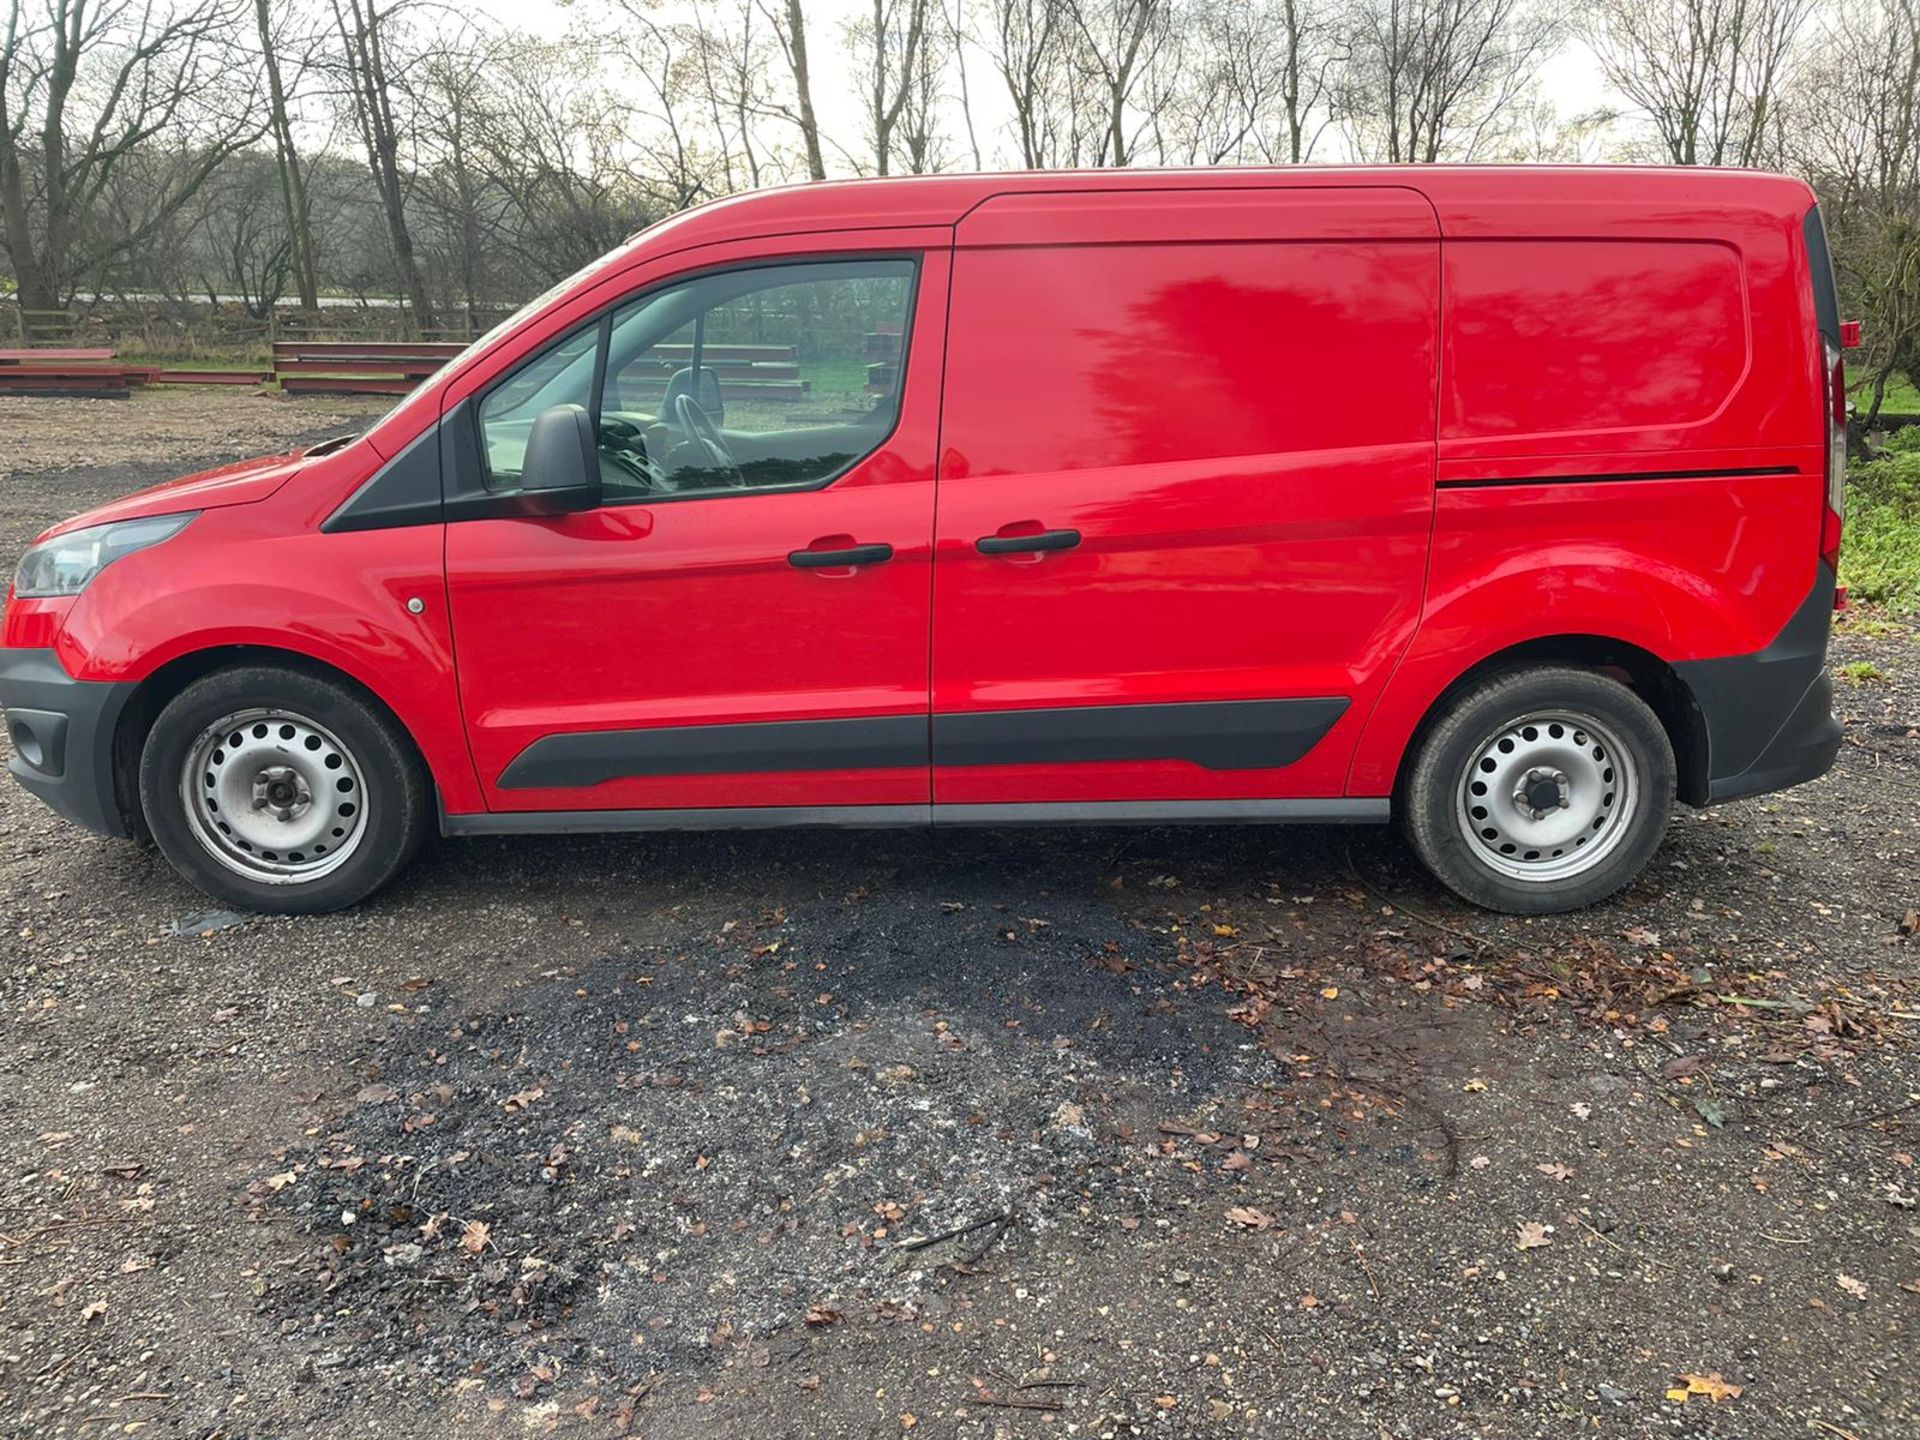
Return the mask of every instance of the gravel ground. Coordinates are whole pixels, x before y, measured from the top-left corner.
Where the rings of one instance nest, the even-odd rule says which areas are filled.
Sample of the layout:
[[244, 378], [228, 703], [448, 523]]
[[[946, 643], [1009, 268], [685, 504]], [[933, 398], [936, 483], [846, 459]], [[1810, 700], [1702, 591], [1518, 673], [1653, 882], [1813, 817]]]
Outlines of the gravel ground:
[[[8, 783], [0, 802], [0, 1433], [27, 1436], [587, 1435], [944, 1436], [1831, 1436], [1894, 1440], [1919, 1434], [1920, 1019], [1920, 651], [1910, 627], [1855, 615], [1835, 646], [1847, 743], [1834, 774], [1800, 791], [1682, 817], [1644, 881], [1606, 907], [1531, 923], [1475, 913], [1447, 897], [1387, 831], [1213, 829], [689, 836], [446, 842], [359, 912], [301, 921], [222, 917], [149, 853], [70, 830]], [[32, 403], [33, 433], [0, 486], [0, 564], [47, 522], [139, 483], [341, 426], [342, 410], [221, 396], [195, 443], [166, 398]], [[112, 415], [113, 460], [63, 468], [73, 436]]]

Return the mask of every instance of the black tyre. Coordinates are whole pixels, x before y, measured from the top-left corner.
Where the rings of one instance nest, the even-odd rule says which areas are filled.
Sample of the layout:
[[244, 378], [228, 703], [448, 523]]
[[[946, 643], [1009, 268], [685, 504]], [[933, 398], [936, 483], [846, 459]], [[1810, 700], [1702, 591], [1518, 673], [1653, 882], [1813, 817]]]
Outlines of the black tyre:
[[1632, 882], [1660, 846], [1676, 791], [1676, 766], [1670, 741], [1658, 718], [1632, 690], [1603, 674], [1570, 666], [1546, 665], [1493, 673], [1449, 700], [1420, 743], [1400, 798], [1401, 823], [1414, 849], [1437, 877], [1462, 897], [1489, 909], [1516, 914], [1556, 913], [1595, 903]]
[[138, 782], [145, 819], [156, 843], [176, 869], [208, 895], [234, 908], [271, 913], [317, 913], [351, 906], [385, 884], [418, 849], [431, 811], [427, 775], [404, 734], [362, 696], [344, 686], [294, 670], [262, 665], [221, 670], [190, 684], [162, 710], [145, 739]]

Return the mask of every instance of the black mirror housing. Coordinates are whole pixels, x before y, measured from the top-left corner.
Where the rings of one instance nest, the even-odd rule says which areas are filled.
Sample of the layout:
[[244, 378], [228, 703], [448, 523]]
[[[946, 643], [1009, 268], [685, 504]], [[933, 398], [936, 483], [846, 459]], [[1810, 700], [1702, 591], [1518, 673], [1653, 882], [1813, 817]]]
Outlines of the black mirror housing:
[[533, 422], [524, 453], [519, 497], [529, 512], [544, 514], [572, 513], [596, 508], [603, 501], [597, 441], [591, 414], [578, 404], [559, 404], [542, 411]]

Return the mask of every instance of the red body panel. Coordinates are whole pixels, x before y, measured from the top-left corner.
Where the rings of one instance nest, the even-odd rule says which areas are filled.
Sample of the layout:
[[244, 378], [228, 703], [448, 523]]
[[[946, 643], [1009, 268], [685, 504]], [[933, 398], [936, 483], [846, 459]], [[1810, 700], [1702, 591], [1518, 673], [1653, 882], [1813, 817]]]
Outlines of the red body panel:
[[[935, 575], [934, 713], [1101, 704], [1336, 697], [1360, 701], [1302, 761], [1269, 770], [1206, 770], [1182, 759], [939, 767], [934, 798], [951, 803], [1339, 795], [1364, 706], [1409, 638], [1418, 615], [1433, 503], [1433, 420], [1439, 310], [1439, 244], [1430, 206], [1409, 190], [1209, 192], [1172, 211], [1151, 187], [1102, 195], [1090, 216], [1071, 193], [987, 202], [960, 226], [950, 331]], [[977, 539], [1023, 528], [1079, 530], [1081, 546], [1054, 554], [981, 555]]]
[[[143, 680], [185, 655], [237, 646], [292, 652], [347, 673], [387, 704], [420, 746], [448, 811], [1386, 795], [1433, 701], [1472, 666], [1516, 644], [1568, 634], [1620, 640], [1670, 662], [1752, 653], [1768, 644], [1810, 591], [1822, 524], [1822, 363], [1801, 222], [1813, 198], [1797, 181], [1720, 171], [1424, 168], [963, 176], [801, 187], [703, 206], [644, 232], [449, 364], [358, 441], [327, 455], [256, 462], [141, 493], [55, 528], [192, 509], [204, 512], [177, 537], [114, 562], [76, 599], [9, 601], [0, 644], [53, 651], [76, 680]], [[320, 523], [455, 406], [610, 303], [692, 271], [740, 262], [883, 253], [924, 257], [899, 424], [884, 446], [826, 489], [607, 508], [559, 519], [483, 519], [326, 534]], [[1270, 770], [1209, 770], [1181, 759], [623, 778], [571, 790], [500, 790], [501, 770], [539, 737], [594, 729], [1307, 697], [1344, 697], [1349, 708], [1302, 760]], [[847, 573], [794, 570], [785, 555], [829, 536], [893, 545], [892, 562]], [[982, 556], [978, 538], [1055, 527], [1081, 531], [1078, 549]]]

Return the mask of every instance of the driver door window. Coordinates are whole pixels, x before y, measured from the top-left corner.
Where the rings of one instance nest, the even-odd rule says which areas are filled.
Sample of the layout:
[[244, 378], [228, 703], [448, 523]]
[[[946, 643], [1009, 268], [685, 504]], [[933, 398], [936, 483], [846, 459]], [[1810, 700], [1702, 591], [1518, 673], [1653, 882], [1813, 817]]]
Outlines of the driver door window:
[[[906, 332], [914, 291], [915, 265], [906, 259], [795, 264], [720, 272], [652, 292], [548, 351], [489, 394], [479, 409], [491, 486], [516, 485], [528, 429], [541, 410], [562, 403], [586, 404], [596, 417], [605, 500], [616, 504], [807, 488], [828, 484], [884, 442], [898, 418]], [[593, 388], [602, 335], [607, 347], [600, 391]]]

